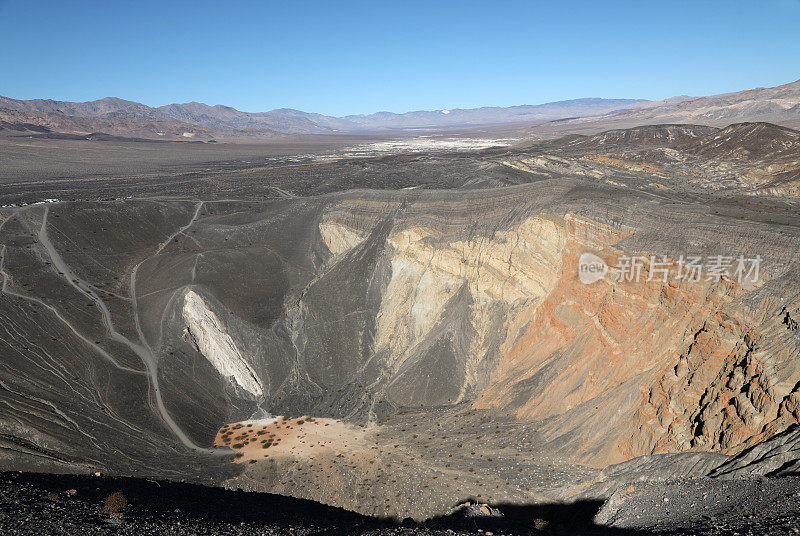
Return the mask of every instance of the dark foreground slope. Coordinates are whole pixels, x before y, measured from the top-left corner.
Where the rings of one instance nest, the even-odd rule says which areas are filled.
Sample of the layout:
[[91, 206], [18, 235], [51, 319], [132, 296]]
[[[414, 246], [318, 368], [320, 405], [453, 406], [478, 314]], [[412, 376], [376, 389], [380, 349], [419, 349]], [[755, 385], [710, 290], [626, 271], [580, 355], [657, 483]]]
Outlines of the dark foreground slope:
[[91, 534], [208, 535], [329, 535], [400, 536], [489, 534], [528, 535], [586, 535], [631, 536], [652, 534], [667, 535], [765, 534], [790, 535], [800, 531], [800, 484], [796, 478], [725, 483], [695, 480], [662, 484], [648, 483], [629, 493], [621, 508], [614, 511], [614, 527], [596, 523], [604, 514], [599, 501], [517, 507], [508, 505], [493, 508], [494, 515], [465, 515], [466, 509], [422, 523], [375, 519], [306, 501], [278, 496], [217, 489], [186, 484], [105, 477], [65, 476], [4, 473], [0, 475], [0, 530], [9, 535], [61, 534], [66, 536]]
[[186, 484], [105, 477], [60, 476], [1, 473], [0, 479], [0, 530], [9, 535], [56, 534], [72, 535], [87, 534], [120, 534], [271, 535], [294, 534], [301, 536], [317, 534], [380, 535], [419, 535], [474, 534], [479, 530], [503, 534], [574, 534], [576, 530], [586, 534], [633, 535], [639, 531], [610, 529], [594, 525], [592, 518], [600, 504], [595, 501], [570, 506], [507, 507], [501, 516], [468, 516], [458, 512], [422, 523], [376, 519], [307, 501], [273, 495], [224, 490]]

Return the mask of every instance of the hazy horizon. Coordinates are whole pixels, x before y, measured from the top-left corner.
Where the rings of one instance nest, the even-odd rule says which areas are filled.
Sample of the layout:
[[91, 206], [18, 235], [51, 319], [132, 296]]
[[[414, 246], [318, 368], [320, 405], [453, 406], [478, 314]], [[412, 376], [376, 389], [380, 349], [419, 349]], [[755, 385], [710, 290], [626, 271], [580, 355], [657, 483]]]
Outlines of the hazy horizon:
[[[647, 100], [653, 101], [656, 99], [640, 99], [629, 97], [595, 97], [591, 96], [572, 99], [568, 99], [538, 103], [526, 103], [504, 106], [486, 105], [469, 108], [447, 107], [423, 110], [419, 109], [393, 112], [386, 110], [378, 110], [353, 114], [348, 114], [337, 117], [356, 116], [363, 116], [384, 113], [390, 113], [401, 114], [419, 112], [434, 112], [444, 110], [448, 111], [487, 108], [503, 108], [527, 106], [541, 106], [555, 103], [588, 100], [638, 100], [642, 101]], [[71, 101], [63, 99], [56, 99], [49, 97], [42, 97], [22, 98], [11, 95], [0, 94], [0, 96], [23, 101], [46, 100], [82, 103], [100, 101], [104, 99], [118, 99], [130, 102], [136, 102], [154, 108], [176, 104], [185, 105], [196, 103], [211, 106], [225, 106], [249, 113], [261, 113], [282, 110], [291, 110], [309, 113], [320, 113], [313, 110], [302, 110], [294, 108], [283, 107], [266, 110], [242, 110], [224, 103], [215, 103], [203, 102], [195, 100], [179, 102], [175, 101], [162, 105], [152, 105], [137, 100], [110, 95], [86, 101]]]

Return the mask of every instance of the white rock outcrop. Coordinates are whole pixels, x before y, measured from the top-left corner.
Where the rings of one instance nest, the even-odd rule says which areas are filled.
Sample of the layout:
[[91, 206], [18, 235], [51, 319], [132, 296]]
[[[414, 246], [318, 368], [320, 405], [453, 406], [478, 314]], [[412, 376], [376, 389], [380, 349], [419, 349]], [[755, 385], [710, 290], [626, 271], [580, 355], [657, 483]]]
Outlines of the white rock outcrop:
[[338, 255], [346, 252], [363, 242], [365, 237], [354, 230], [332, 221], [322, 223], [318, 226], [323, 239], [330, 252], [334, 255]]
[[188, 291], [184, 299], [183, 314], [189, 335], [197, 350], [205, 356], [221, 375], [232, 380], [243, 389], [257, 397], [263, 395], [263, 388], [257, 376], [241, 354], [234, 341], [216, 315], [210, 310], [201, 296], [193, 291]]

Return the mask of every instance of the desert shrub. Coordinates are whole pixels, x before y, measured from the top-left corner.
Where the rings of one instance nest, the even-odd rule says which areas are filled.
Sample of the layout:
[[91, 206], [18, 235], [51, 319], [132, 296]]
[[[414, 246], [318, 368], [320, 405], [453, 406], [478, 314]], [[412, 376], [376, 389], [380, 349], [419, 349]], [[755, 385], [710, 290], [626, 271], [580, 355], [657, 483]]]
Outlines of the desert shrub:
[[108, 514], [119, 514], [127, 504], [127, 499], [123, 492], [118, 490], [110, 494], [106, 499], [104, 504], [103, 511]]

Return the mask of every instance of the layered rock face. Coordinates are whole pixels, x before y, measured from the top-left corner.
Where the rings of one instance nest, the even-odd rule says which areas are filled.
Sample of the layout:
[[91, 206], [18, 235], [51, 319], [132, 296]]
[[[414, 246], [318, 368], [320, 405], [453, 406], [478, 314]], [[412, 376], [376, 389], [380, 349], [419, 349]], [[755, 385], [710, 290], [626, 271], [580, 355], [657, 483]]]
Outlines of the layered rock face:
[[[391, 276], [382, 297], [376, 329], [374, 350], [377, 356], [385, 356], [387, 366], [396, 376], [388, 386], [392, 401], [400, 405], [414, 405], [426, 401], [436, 405], [456, 403], [472, 399], [476, 393], [488, 385], [492, 366], [499, 356], [504, 333], [523, 311], [537, 304], [551, 289], [561, 268], [561, 251], [564, 240], [563, 228], [551, 220], [533, 216], [508, 231], [498, 231], [491, 236], [442, 243], [438, 232], [429, 228], [413, 228], [405, 229], [389, 237]], [[420, 384], [419, 375], [408, 377], [409, 370], [423, 367], [433, 369], [444, 366], [461, 378], [461, 385], [448, 392], [437, 383]], [[453, 352], [442, 356], [438, 363], [426, 357], [437, 346], [449, 345]]]
[[[560, 217], [542, 215], [526, 219], [512, 229], [465, 241], [445, 241], [431, 228], [410, 227], [388, 238], [391, 274], [379, 308], [374, 348], [395, 375], [389, 383], [390, 400], [398, 405], [445, 404], [470, 400], [474, 408], [512, 412], [519, 420], [534, 421], [546, 442], [574, 461], [602, 466], [646, 454], [693, 451], [737, 452], [784, 429], [796, 420], [796, 387], [800, 373], [793, 361], [797, 353], [789, 323], [774, 313], [774, 299], [759, 300], [769, 294], [768, 271], [762, 280], [710, 280], [705, 276], [693, 281], [680, 277], [677, 259], [668, 259], [659, 273], [650, 273], [645, 262], [638, 281], [617, 281], [620, 275], [614, 268], [627, 253], [616, 244], [637, 232], [635, 228], [619, 228], [568, 213]], [[432, 398], [422, 387], [409, 398], [395, 386], [404, 386], [402, 373], [424, 361], [459, 378], [448, 392], [439, 381], [432, 389], [440, 398]], [[448, 332], [448, 324], [460, 326], [460, 335], [472, 338], [460, 347], [461, 361], [432, 360], [431, 354], [417, 355], [433, 347], [432, 338]], [[580, 254], [595, 253], [612, 268], [607, 277], [591, 285], [580, 282], [577, 269]], [[455, 299], [469, 302], [467, 320], [456, 320], [447, 314]]]
[[[782, 432], [798, 420], [798, 274], [795, 256], [800, 242], [798, 227], [754, 223], [759, 211], [744, 204], [734, 218], [717, 214], [714, 206], [575, 179], [559, 179], [488, 191], [359, 191], [322, 197], [251, 202], [143, 201], [56, 204], [15, 208], [3, 214], [2, 301], [4, 365], [0, 373], [6, 410], [0, 415], [9, 467], [34, 458], [39, 468], [74, 468], [77, 462], [110, 471], [191, 476], [197, 459], [208, 460], [218, 483], [246, 466], [230, 464], [212, 447], [224, 424], [280, 416], [326, 418], [361, 437], [360, 426], [392, 462], [379, 464], [383, 476], [415, 460], [435, 465], [418, 471], [448, 485], [447, 500], [469, 493], [464, 476], [445, 459], [455, 452], [476, 460], [482, 444], [499, 452], [485, 454], [486, 471], [499, 457], [509, 464], [546, 458], [598, 467], [653, 453], [712, 451], [733, 454]], [[761, 277], [749, 281], [680, 278], [680, 255], [762, 257]], [[247, 480], [251, 489], [272, 489], [314, 498], [324, 466], [296, 490], [259, 465], [265, 480]], [[518, 490], [504, 499], [531, 500], [518, 475], [469, 483], [482, 489]], [[595, 282], [581, 282], [579, 259], [587, 253], [604, 262], [609, 271]], [[638, 278], [627, 277], [622, 268], [627, 257], [664, 258], [658, 270], [643, 262]], [[337, 472], [337, 494], [352, 490], [355, 464]], [[428, 446], [419, 442], [417, 425], [431, 427]], [[341, 453], [326, 444], [326, 463], [334, 464]], [[431, 444], [447, 446], [434, 464]], [[168, 462], [147, 452], [169, 449]], [[382, 491], [397, 492], [382, 475]], [[370, 514], [383, 497], [371, 497]], [[118, 229], [132, 229], [122, 241]], [[312, 447], [293, 437], [298, 448]]]

